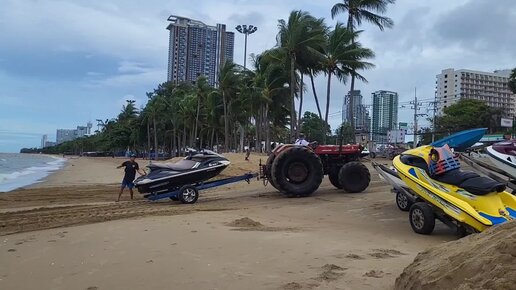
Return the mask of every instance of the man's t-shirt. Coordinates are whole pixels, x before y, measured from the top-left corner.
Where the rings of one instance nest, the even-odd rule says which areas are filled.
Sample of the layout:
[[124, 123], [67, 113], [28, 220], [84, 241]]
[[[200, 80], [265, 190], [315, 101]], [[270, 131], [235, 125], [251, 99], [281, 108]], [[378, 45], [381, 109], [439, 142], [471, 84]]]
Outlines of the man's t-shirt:
[[309, 142], [304, 139], [298, 139], [295, 141], [295, 145], [299, 145], [308, 146], [309, 144]]
[[125, 166], [125, 171], [124, 180], [131, 182], [135, 179], [136, 171], [139, 170], [139, 166], [137, 162], [131, 161], [126, 161], [122, 163], [122, 166]]

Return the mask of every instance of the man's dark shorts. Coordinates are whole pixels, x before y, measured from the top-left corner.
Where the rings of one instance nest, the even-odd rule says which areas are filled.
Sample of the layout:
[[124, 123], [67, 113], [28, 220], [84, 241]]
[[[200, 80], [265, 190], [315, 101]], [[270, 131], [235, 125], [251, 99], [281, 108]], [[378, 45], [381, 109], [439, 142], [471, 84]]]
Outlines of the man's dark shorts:
[[124, 179], [122, 182], [121, 187], [124, 188], [126, 187], [130, 189], [134, 188], [134, 183], [130, 181], [128, 181]]

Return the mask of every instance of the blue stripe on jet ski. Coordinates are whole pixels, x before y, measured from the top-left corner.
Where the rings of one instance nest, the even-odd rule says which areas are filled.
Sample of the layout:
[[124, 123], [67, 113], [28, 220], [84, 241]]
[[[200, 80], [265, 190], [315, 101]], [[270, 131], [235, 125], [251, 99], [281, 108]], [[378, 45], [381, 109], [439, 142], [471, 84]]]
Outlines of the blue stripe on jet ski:
[[414, 168], [410, 168], [408, 171], [410, 174], [416, 178], [418, 178], [418, 177]]
[[507, 207], [506, 209], [509, 213], [510, 216], [514, 218], [516, 218], [516, 210], [512, 209]]
[[482, 212], [479, 212], [480, 215], [487, 219], [491, 221], [493, 225], [499, 224], [503, 223], [507, 221], [508, 220], [502, 217], [497, 217], [486, 214]]

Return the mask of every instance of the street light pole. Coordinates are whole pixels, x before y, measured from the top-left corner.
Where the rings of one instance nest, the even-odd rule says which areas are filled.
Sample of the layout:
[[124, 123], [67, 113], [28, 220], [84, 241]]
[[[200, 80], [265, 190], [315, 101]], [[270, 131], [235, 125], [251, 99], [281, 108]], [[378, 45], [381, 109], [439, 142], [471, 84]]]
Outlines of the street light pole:
[[247, 43], [248, 35], [249, 35], [257, 31], [257, 27], [253, 25], [237, 25], [235, 29], [239, 32], [245, 35], [244, 54], [244, 63], [243, 61], [244, 70], [246, 69], [247, 49]]

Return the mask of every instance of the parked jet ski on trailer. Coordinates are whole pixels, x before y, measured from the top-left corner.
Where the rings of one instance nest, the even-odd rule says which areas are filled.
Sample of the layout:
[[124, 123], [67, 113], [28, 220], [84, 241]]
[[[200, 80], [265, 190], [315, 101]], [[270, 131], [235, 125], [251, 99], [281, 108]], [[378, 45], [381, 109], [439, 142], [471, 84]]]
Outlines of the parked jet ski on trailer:
[[148, 165], [150, 173], [144, 176], [137, 178], [134, 182], [136, 187], [140, 193], [155, 193], [167, 191], [173, 191], [185, 185], [190, 185], [202, 182], [219, 175], [231, 162], [223, 156], [209, 150], [196, 151], [192, 149], [187, 157], [175, 163], [155, 163]]
[[482, 231], [490, 227], [516, 218], [516, 197], [505, 190], [505, 184], [486, 177], [482, 177], [475, 173], [461, 170], [458, 159], [447, 145], [443, 147], [423, 146], [403, 152], [393, 160], [394, 171], [384, 166], [374, 163], [375, 168], [394, 188], [397, 194], [396, 201], [399, 208], [409, 212], [409, 220], [412, 228], [416, 233], [429, 234], [434, 230], [435, 218], [464, 234]]

